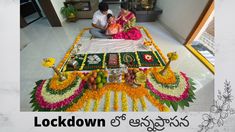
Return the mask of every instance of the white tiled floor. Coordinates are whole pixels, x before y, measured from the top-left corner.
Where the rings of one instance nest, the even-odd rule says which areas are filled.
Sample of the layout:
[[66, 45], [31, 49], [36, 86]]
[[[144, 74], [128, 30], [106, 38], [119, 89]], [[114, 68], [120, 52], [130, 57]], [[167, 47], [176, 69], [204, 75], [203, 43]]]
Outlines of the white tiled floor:
[[[44, 68], [40, 64], [42, 59], [46, 57], [52, 57], [56, 58], [57, 65], [63, 57], [68, 48], [70, 47], [74, 40], [77, 34], [85, 27], [90, 27], [91, 20], [79, 20], [75, 23], [64, 23], [62, 27], [57, 27], [51, 28], [47, 20], [48, 19], [43, 18], [33, 23], [25, 28], [21, 29], [21, 47], [25, 47], [21, 49], [21, 62], [20, 66], [21, 76], [21, 89], [20, 93], [21, 97], [20, 103], [21, 111], [31, 111], [30, 104], [29, 105], [30, 97], [30, 93], [34, 86], [34, 82], [38, 80], [43, 79], [50, 78], [53, 74], [52, 70]], [[184, 111], [209, 111], [209, 106], [213, 103], [214, 85], [214, 77], [212, 73], [195, 57], [180, 43], [173, 38], [158, 22], [153, 22], [149, 23], [138, 23], [138, 25], [144, 26], [148, 29], [159, 46], [165, 55], [171, 51], [177, 51], [179, 55], [179, 59], [172, 63], [171, 67], [175, 70], [179, 70], [185, 72], [189, 77], [193, 78], [197, 85], [196, 98], [197, 98], [195, 102], [190, 104], [190, 107], [185, 109]]]

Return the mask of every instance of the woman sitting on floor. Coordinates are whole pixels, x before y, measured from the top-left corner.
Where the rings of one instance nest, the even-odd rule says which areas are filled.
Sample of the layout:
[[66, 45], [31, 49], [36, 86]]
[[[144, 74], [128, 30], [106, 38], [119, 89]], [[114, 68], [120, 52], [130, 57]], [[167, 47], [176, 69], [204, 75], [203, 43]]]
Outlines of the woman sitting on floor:
[[118, 33], [112, 36], [114, 40], [115, 39], [122, 39], [137, 40], [141, 38], [142, 36], [141, 32], [140, 31], [136, 26], [135, 28], [136, 20], [135, 14], [128, 10], [128, 4], [124, 2], [125, 3], [121, 3], [121, 10], [118, 17], [117, 23], [121, 25], [124, 29], [124, 31]]

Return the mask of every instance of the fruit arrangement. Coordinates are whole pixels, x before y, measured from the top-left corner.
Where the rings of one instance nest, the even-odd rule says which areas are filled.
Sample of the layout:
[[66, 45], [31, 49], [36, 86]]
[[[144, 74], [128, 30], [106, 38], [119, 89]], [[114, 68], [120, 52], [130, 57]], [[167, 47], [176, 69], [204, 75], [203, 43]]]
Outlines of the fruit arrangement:
[[144, 83], [146, 82], [146, 77], [145, 73], [137, 68], [133, 69], [128, 69], [128, 71], [129, 72], [125, 73], [125, 81], [126, 83], [131, 85], [135, 87], [135, 86], [139, 86]]
[[108, 78], [109, 82], [114, 83], [120, 83], [122, 80], [122, 70], [120, 69], [110, 69], [109, 72], [109, 77]]
[[107, 72], [105, 71], [92, 71], [89, 75], [87, 82], [88, 82], [88, 87], [91, 89], [96, 89], [94, 90], [102, 88], [107, 82]]

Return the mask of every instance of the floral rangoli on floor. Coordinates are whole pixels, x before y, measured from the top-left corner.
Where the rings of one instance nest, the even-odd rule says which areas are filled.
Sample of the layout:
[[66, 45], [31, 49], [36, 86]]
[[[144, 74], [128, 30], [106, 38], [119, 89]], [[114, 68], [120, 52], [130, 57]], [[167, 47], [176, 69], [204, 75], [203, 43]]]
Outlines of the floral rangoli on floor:
[[189, 106], [195, 99], [195, 85], [192, 79], [182, 72], [174, 72], [170, 66], [170, 62], [178, 58], [177, 54], [173, 52], [165, 58], [161, 51], [146, 28], [142, 27], [142, 29], [148, 38], [149, 42], [145, 39], [143, 46], [152, 46], [149, 51], [138, 51], [114, 53], [93, 53], [79, 54], [79, 52], [73, 53], [82, 35], [90, 29], [85, 27], [77, 37], [74, 43], [62, 59], [57, 67], [52, 66], [56, 60], [50, 59], [44, 59], [43, 65], [53, 69], [56, 73], [52, 78], [41, 80], [36, 82], [36, 85], [31, 93], [31, 102], [33, 111], [104, 111], [136, 111], [147, 111], [151, 108], [155, 107], [156, 111], [167, 112], [171, 110], [171, 107], [176, 112], [179, 108], [183, 109]]

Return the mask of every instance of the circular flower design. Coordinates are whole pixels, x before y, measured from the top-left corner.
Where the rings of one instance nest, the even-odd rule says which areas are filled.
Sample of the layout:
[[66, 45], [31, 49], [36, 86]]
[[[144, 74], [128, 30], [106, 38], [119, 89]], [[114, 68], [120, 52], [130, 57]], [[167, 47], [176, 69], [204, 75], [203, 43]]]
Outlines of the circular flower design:
[[68, 91], [62, 95], [54, 94], [49, 93], [45, 90], [47, 86], [48, 80], [44, 80], [37, 88], [35, 94], [35, 98], [40, 107], [44, 109], [53, 110], [59, 109], [69, 104], [78, 96], [82, 93], [85, 83], [85, 82], [80, 79], [76, 85], [69, 91]]
[[143, 57], [145, 61], [149, 62], [153, 62], [153, 58], [152, 55], [148, 54], [144, 54]]
[[153, 76], [149, 75], [148, 75], [146, 84], [147, 86], [150, 90], [152, 92], [161, 99], [164, 100], [175, 102], [178, 102], [183, 100], [189, 97], [190, 95], [190, 91], [191, 87], [189, 79], [184, 73], [180, 72], [175, 74], [179, 75], [178, 82], [179, 80], [178, 85], [174, 86], [169, 85], [169, 88], [162, 84], [157, 82]]

